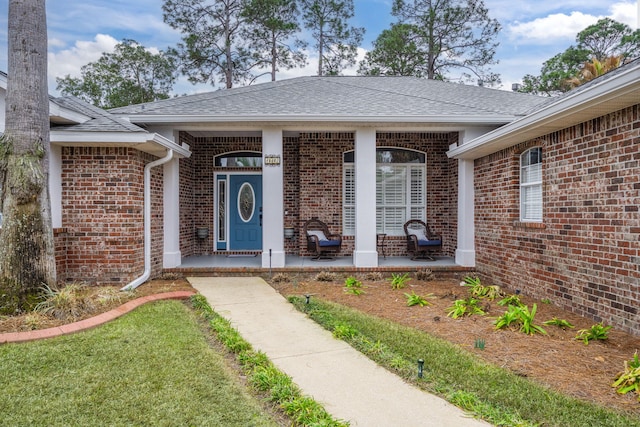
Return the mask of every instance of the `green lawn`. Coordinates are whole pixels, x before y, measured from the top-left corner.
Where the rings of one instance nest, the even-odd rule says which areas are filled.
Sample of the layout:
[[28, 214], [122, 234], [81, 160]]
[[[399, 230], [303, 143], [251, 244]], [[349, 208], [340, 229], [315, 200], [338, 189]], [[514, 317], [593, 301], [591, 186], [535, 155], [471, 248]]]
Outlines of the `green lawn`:
[[228, 369], [222, 356], [210, 348], [193, 312], [179, 302], [169, 301], [145, 305], [115, 321], [90, 331], [54, 339], [22, 344], [0, 345], [0, 425], [13, 426], [229, 426], [274, 426], [279, 424], [262, 410], [260, 403], [235, 380], [237, 373]]
[[[305, 297], [288, 297], [299, 310], [306, 312], [314, 320], [333, 332], [334, 336], [345, 340], [381, 365], [423, 388], [440, 395], [493, 424], [502, 426], [613, 427], [640, 427], [640, 417], [623, 414], [560, 394], [525, 378], [521, 378], [507, 371], [480, 361], [471, 354], [445, 341], [433, 337], [423, 332], [368, 315], [341, 305], [315, 299], [309, 304], [305, 304]], [[417, 359], [425, 360], [423, 379], [417, 379]]]

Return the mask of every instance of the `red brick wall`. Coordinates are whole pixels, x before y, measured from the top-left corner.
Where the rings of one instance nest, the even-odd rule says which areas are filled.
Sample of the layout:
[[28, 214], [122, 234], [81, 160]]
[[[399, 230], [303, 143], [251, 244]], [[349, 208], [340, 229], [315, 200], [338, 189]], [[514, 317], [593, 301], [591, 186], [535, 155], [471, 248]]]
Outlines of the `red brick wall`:
[[[194, 203], [194, 195], [193, 191], [194, 179], [194, 157], [192, 153], [192, 157], [180, 159], [179, 164], [179, 191], [180, 219], [180, 246], [181, 256], [185, 257], [194, 255], [195, 239]], [[190, 135], [184, 132], [180, 132], [179, 141], [180, 144], [185, 143], [192, 147], [194, 144], [194, 138]]]
[[[638, 210], [640, 203], [640, 106], [635, 106], [522, 144], [476, 161], [476, 256], [478, 270], [494, 283], [539, 298], [548, 298], [557, 305], [640, 336], [638, 309], [640, 298], [640, 216]], [[527, 225], [519, 222], [519, 154], [533, 146], [541, 146], [543, 150], [543, 223]]]
[[[153, 160], [153, 156], [128, 148], [108, 148], [64, 147], [62, 153], [62, 223], [65, 233], [60, 234], [55, 245], [66, 248], [66, 257], [57, 256], [60, 260], [64, 259], [65, 264], [58, 262], [59, 275], [67, 281], [84, 282], [92, 284], [125, 284], [142, 274], [144, 269], [143, 208], [144, 203], [143, 170], [146, 163]], [[162, 167], [153, 168], [152, 179], [152, 273], [157, 274], [162, 270]]]

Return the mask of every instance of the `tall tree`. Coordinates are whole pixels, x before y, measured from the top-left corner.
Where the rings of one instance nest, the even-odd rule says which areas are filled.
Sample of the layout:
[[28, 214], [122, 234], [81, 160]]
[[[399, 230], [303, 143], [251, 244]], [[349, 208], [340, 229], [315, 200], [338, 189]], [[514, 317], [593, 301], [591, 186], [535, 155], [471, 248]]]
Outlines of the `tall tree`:
[[[489, 17], [489, 13], [482, 0], [394, 0], [392, 14], [398, 18], [400, 23], [412, 25], [414, 31], [413, 40], [420, 55], [419, 61], [423, 64], [418, 70], [424, 69], [425, 76], [430, 79], [445, 79], [453, 69], [460, 69], [464, 78], [471, 79], [472, 75], [490, 85], [499, 82], [499, 76], [491, 72], [487, 66], [497, 63], [495, 53], [498, 43], [494, 41], [501, 27], [498, 21]], [[376, 64], [382, 67], [386, 64]]]
[[348, 22], [354, 15], [354, 7], [353, 0], [299, 0], [303, 11], [302, 17], [305, 28], [309, 29], [315, 42], [314, 46], [318, 53], [318, 75], [333, 74], [338, 74], [345, 68], [356, 63], [357, 49], [361, 42], [364, 34], [364, 28], [349, 26]]
[[394, 23], [390, 28], [383, 31], [373, 43], [373, 49], [366, 53], [364, 60], [360, 62], [358, 73], [362, 75], [410, 76], [423, 77], [427, 74], [427, 67], [423, 59], [426, 52], [421, 50], [416, 41], [418, 37], [419, 29], [410, 24]]
[[242, 14], [245, 8], [246, 0], [164, 0], [162, 8], [165, 22], [183, 33], [182, 42], [178, 44], [177, 48], [169, 50], [178, 60], [179, 67], [192, 83], [210, 83], [214, 85], [219, 82], [230, 88], [235, 84], [244, 82], [251, 77], [251, 68], [257, 64], [251, 62], [251, 55], [240, 35], [244, 27], [244, 20]]
[[45, 0], [10, 0], [8, 18], [8, 70], [6, 103], [5, 130], [0, 143], [0, 199], [4, 222], [0, 231], [0, 311], [6, 313], [21, 310], [42, 284], [55, 286], [56, 276], [50, 202], [48, 191], [49, 139], [49, 103], [47, 81], [47, 37]]
[[574, 81], [575, 76], [579, 79], [582, 69], [591, 61], [602, 63], [613, 57], [620, 58], [621, 64], [640, 56], [640, 29], [634, 31], [625, 24], [617, 22], [609, 18], [605, 18], [577, 33], [576, 45], [569, 48], [544, 62], [539, 76], [529, 75], [524, 76], [521, 92], [549, 95], [554, 95], [565, 92], [576, 86], [569, 83]]
[[280, 68], [289, 69], [306, 64], [306, 57], [302, 51], [306, 44], [295, 36], [300, 30], [298, 23], [298, 17], [299, 13], [296, 1], [286, 0], [249, 0], [242, 14], [248, 24], [243, 35], [250, 43], [255, 61], [270, 69], [271, 81], [275, 81], [277, 72]]
[[107, 109], [168, 98], [175, 82], [176, 78], [174, 71], [175, 67], [173, 59], [161, 52], [155, 54], [149, 51], [134, 40], [126, 39], [116, 45], [113, 53], [103, 53], [98, 61], [84, 65], [81, 69], [81, 78], [73, 78], [68, 75], [63, 78], [57, 78], [57, 88], [62, 94], [76, 96], [98, 107]]

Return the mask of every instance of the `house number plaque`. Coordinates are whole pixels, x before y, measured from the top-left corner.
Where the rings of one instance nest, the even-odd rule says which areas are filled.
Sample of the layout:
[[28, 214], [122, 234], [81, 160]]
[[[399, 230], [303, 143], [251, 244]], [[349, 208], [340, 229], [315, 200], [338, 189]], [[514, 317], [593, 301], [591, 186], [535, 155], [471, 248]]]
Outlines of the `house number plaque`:
[[265, 166], [279, 166], [281, 163], [281, 159], [280, 155], [265, 155], [264, 162]]

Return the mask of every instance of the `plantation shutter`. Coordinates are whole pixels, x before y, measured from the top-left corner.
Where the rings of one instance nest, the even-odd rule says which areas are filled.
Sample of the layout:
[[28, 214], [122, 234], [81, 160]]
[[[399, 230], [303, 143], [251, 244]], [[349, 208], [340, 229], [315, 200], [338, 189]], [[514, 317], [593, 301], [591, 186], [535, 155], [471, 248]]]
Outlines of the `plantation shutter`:
[[543, 204], [542, 183], [542, 151], [540, 147], [535, 147], [522, 154], [521, 159], [521, 171], [520, 175], [521, 199], [520, 215], [522, 221], [542, 221], [542, 208]]
[[344, 183], [343, 206], [343, 225], [344, 229], [343, 231], [345, 235], [355, 235], [355, 169], [353, 164], [346, 164], [344, 167]]

